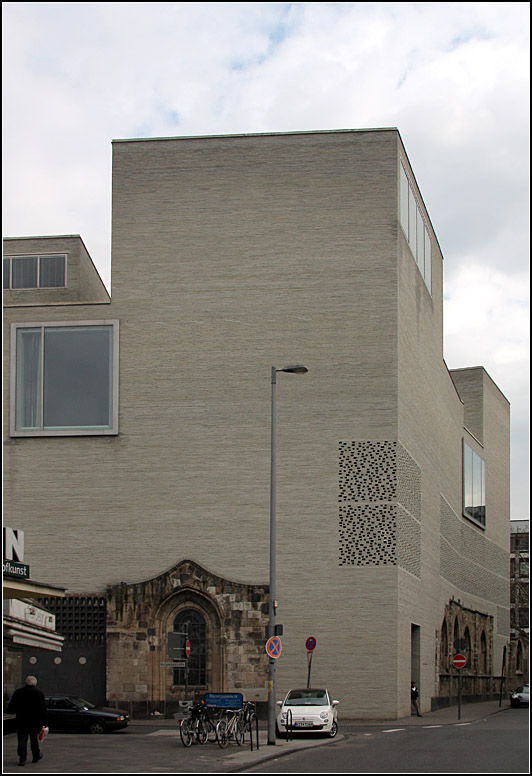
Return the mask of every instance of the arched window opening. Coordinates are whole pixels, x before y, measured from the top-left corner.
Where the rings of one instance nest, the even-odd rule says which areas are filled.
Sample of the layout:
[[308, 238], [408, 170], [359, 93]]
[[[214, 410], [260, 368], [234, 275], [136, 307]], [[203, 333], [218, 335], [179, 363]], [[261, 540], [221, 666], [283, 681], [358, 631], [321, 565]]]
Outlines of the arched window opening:
[[456, 617], [454, 622], [454, 626], [453, 639], [454, 649], [457, 649], [456, 644], [460, 638], [459, 627], [458, 617]]
[[447, 670], [448, 666], [448, 637], [447, 624], [445, 619], [442, 624], [441, 632], [440, 649], [440, 666], [441, 670]]
[[463, 641], [465, 654], [467, 658], [468, 662], [466, 666], [466, 671], [470, 672], [474, 671], [474, 657], [472, 652], [471, 637], [469, 627], [466, 626], [464, 633]]
[[480, 663], [479, 665], [480, 673], [484, 675], [488, 673], [488, 664], [487, 645], [487, 641], [486, 636], [484, 631], [482, 631], [480, 642]]
[[[174, 668], [174, 685], [185, 686], [187, 682], [189, 686], [206, 686], [206, 669], [207, 665], [206, 654], [206, 622], [201, 612], [195, 609], [187, 609], [182, 611], [175, 617], [173, 625], [173, 632], [180, 634], [180, 652], [183, 656], [181, 663], [188, 663], [188, 683], [186, 673], [187, 667]], [[185, 659], [185, 647], [187, 639], [190, 643], [190, 657]]]

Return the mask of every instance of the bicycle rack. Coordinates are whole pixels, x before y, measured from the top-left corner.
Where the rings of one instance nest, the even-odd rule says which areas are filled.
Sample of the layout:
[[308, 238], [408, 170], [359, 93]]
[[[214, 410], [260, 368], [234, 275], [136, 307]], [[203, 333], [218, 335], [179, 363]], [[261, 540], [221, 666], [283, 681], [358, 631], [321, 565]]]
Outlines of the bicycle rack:
[[259, 732], [258, 719], [256, 714], [252, 714], [249, 721], [250, 741], [250, 748], [253, 752], [253, 724], [255, 724], [256, 736], [256, 749], [259, 750]]
[[286, 724], [286, 742], [293, 740], [293, 719], [292, 710], [288, 709], [287, 713]]

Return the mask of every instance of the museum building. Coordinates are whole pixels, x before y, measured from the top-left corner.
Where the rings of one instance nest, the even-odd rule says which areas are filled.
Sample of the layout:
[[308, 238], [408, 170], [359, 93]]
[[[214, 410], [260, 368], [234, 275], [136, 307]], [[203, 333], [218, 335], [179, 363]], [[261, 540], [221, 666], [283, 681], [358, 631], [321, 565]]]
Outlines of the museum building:
[[[61, 664], [53, 663], [53, 653], [27, 647], [22, 660], [47, 691], [73, 692], [131, 710], [137, 716], [172, 712], [186, 695], [232, 691], [263, 703], [267, 698], [266, 627], [268, 623], [270, 461], [270, 378], [272, 366], [304, 364], [307, 375], [277, 374], [277, 565], [276, 622], [283, 625], [282, 654], [276, 663], [278, 696], [307, 681], [307, 638], [313, 636], [312, 684], [328, 688], [347, 718], [398, 718], [410, 714], [410, 680], [419, 683], [422, 711], [450, 702], [458, 686], [451, 662], [457, 643], [465, 650], [464, 694], [483, 698], [497, 691], [503, 656], [510, 637], [509, 560], [509, 403], [482, 366], [449, 371], [443, 357], [443, 256], [398, 130], [381, 129], [114, 141], [112, 181], [112, 289], [109, 295], [79, 235], [4, 239], [4, 505], [6, 522], [29, 536], [27, 560], [37, 578], [66, 589], [66, 597], [41, 599], [64, 639]], [[173, 663], [172, 645], [190, 640], [191, 658]]]

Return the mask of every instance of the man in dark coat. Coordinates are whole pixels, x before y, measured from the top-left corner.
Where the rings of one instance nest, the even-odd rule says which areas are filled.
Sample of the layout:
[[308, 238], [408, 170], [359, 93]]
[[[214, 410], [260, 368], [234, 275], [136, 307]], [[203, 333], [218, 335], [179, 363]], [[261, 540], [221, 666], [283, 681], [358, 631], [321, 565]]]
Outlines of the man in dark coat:
[[411, 683], [411, 701], [414, 708], [418, 717], [421, 717], [419, 702], [419, 692], [416, 684], [413, 680]]
[[19, 758], [19, 765], [24, 765], [27, 757], [27, 742], [29, 735], [33, 762], [38, 762], [42, 757], [39, 746], [38, 736], [43, 726], [47, 725], [47, 714], [45, 696], [37, 687], [37, 679], [33, 676], [28, 676], [25, 681], [25, 686], [15, 691], [7, 708], [7, 712], [16, 714], [16, 721], [18, 745], [17, 751]]

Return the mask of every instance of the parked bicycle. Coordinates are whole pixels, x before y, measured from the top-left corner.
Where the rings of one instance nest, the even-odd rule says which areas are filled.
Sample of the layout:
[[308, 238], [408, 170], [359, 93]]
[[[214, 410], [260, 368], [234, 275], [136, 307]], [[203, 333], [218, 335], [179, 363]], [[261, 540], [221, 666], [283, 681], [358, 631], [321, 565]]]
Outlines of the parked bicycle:
[[249, 701], [245, 701], [241, 710], [244, 733], [249, 730], [252, 733], [252, 723], [254, 722], [256, 714], [256, 707], [254, 702]]
[[194, 740], [201, 744], [206, 744], [212, 731], [216, 736], [216, 729], [211, 719], [203, 701], [190, 708], [190, 715], [182, 720], [180, 727], [180, 735], [183, 745], [187, 747], [191, 746]]
[[218, 744], [222, 748], [226, 748], [230, 740], [234, 740], [239, 747], [243, 743], [245, 730], [242, 709], [225, 709], [216, 727], [216, 735]]

